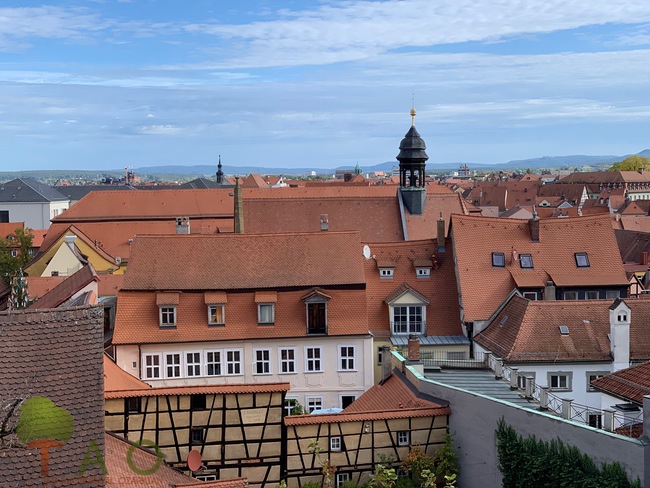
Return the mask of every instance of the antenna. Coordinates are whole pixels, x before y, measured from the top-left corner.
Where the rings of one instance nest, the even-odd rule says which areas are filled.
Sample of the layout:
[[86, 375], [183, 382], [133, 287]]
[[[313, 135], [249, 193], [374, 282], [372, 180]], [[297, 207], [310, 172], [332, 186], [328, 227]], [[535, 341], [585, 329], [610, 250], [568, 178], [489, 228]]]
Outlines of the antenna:
[[363, 250], [363, 255], [366, 260], [370, 259], [371, 255], [371, 251], [369, 246], [368, 245], [364, 245]]

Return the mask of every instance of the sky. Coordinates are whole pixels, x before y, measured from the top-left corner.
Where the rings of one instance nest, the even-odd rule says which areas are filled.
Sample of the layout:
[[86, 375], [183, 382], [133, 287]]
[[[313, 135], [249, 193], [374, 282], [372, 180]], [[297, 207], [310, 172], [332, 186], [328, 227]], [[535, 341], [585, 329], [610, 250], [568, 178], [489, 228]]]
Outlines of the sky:
[[502, 163], [514, 159], [573, 154], [628, 155], [650, 147], [650, 0], [390, 0], [380, 1], [78, 0], [41, 2], [3, 0], [0, 4], [0, 170], [63, 169], [112, 169], [133, 166], [216, 164], [219, 153], [226, 165], [332, 168], [342, 165], [372, 165], [395, 160], [400, 140], [409, 129], [411, 104], [417, 109], [415, 124], [426, 143], [430, 163]]

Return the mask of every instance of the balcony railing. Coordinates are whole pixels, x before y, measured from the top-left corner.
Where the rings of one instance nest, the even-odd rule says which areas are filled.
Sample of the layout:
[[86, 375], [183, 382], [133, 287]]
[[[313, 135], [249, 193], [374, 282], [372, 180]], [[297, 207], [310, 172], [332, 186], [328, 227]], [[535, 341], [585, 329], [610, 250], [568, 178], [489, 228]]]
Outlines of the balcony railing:
[[481, 353], [476, 353], [474, 358], [469, 358], [467, 351], [431, 352], [427, 351], [420, 354], [420, 359], [423, 363], [425, 367], [437, 367], [459, 369], [486, 369], [488, 368], [485, 362], [485, 356]]

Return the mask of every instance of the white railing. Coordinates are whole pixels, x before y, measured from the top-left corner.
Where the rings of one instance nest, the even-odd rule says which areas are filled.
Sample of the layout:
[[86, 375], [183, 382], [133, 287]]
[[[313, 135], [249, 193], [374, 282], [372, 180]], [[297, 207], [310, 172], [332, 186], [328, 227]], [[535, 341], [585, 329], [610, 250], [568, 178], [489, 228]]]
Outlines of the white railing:
[[623, 411], [607, 409], [602, 409], [576, 403], [569, 399], [563, 398], [555, 394], [546, 387], [538, 386], [532, 377], [521, 376], [518, 372], [518, 368], [504, 365], [502, 360], [495, 357], [489, 352], [485, 352], [485, 365], [495, 373], [495, 379], [507, 382], [513, 390], [517, 390], [525, 397], [538, 403], [541, 410], [546, 410], [568, 420], [624, 435], [632, 436], [638, 434], [639, 427], [643, 422], [643, 411]]

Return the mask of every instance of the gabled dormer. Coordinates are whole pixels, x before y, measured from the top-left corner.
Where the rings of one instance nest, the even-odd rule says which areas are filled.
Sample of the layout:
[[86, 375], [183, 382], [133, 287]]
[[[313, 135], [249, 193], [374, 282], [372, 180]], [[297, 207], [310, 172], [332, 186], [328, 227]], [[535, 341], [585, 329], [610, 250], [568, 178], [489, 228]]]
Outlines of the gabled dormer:
[[156, 293], [156, 303], [159, 309], [159, 324], [160, 328], [176, 328], [177, 322], [177, 307], [179, 304], [179, 293], [163, 292]]
[[377, 266], [379, 273], [381, 279], [393, 279], [394, 275], [394, 271], [397, 263], [393, 260], [377, 260]]
[[433, 266], [433, 263], [431, 259], [414, 259], [413, 264], [415, 269], [416, 277], [419, 279], [429, 279], [431, 274], [431, 270]]
[[426, 334], [426, 307], [429, 303], [425, 296], [409, 286], [405, 282], [384, 299], [389, 308], [389, 318], [391, 326], [391, 335]]
[[320, 288], [315, 287], [308, 293], [300, 298], [306, 303], [306, 326], [308, 335], [321, 334], [327, 334], [327, 304], [332, 297], [326, 293]]

